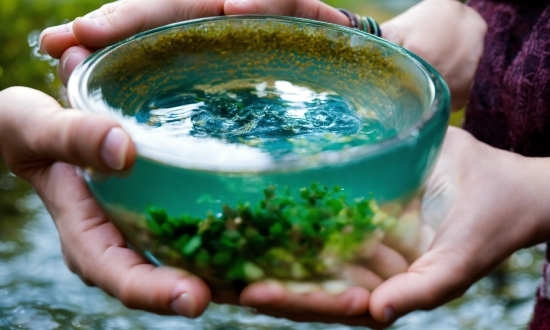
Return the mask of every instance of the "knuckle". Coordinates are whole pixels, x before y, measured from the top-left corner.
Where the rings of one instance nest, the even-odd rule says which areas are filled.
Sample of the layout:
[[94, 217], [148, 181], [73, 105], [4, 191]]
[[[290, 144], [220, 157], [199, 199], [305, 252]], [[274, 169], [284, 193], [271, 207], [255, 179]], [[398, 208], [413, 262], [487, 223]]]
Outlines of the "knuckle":
[[92, 287], [92, 286], [96, 286], [92, 275], [90, 271], [85, 271], [87, 270], [82, 269], [75, 265], [71, 263], [66, 261], [66, 263], [70, 271], [79, 276], [80, 280], [86, 285]]
[[63, 258], [64, 260], [65, 265], [66, 265], [69, 270], [70, 271], [74, 274], [78, 273], [77, 272], [76, 269], [72, 263], [64, 256]]
[[119, 7], [127, 2], [126, 0], [121, 0], [123, 1], [117, 1], [105, 4], [100, 7], [98, 11], [101, 15], [106, 16], [104, 15], [109, 15], [115, 12], [117, 9]]
[[439, 304], [438, 303], [440, 299], [439, 292], [433, 290], [429, 290], [431, 291], [426, 292], [424, 300], [424, 310], [431, 310], [439, 306]]
[[112, 2], [99, 7], [98, 12], [99, 13], [104, 16], [112, 14], [116, 9], [117, 7], [121, 5], [121, 3], [119, 2]]
[[119, 26], [118, 20], [118, 16], [114, 14], [110, 14], [103, 17], [103, 19], [105, 19], [107, 24], [110, 26], [115, 27], [113, 28], [118, 28]]
[[117, 3], [117, 6], [110, 8], [108, 13], [103, 17], [107, 22], [107, 24], [115, 28], [119, 28], [123, 25], [122, 21], [126, 18], [135, 16], [135, 13], [142, 11], [142, 7], [135, 1], [124, 1]]
[[[53, 115], [52, 120], [52, 124], [56, 127], [52, 133], [56, 135], [56, 143], [59, 147], [61, 152], [66, 155], [74, 151], [74, 147], [72, 145], [74, 135], [78, 133], [81, 129], [81, 125], [77, 114], [71, 110], [66, 111], [57, 112]], [[47, 137], [43, 137], [42, 140], [45, 144], [46, 142], [52, 139]]]
[[319, 19], [320, 15], [321, 6], [321, 2], [315, 1], [309, 1], [291, 0], [289, 4], [286, 7], [292, 16], [308, 18], [315, 19]]
[[135, 14], [135, 13], [140, 11], [142, 10], [142, 6], [138, 3], [135, 1], [126, 1], [120, 6], [119, 6], [113, 14], [116, 14], [112, 16], [118, 16], [125, 17], [125, 15]]
[[122, 281], [124, 282], [120, 283], [116, 290], [116, 294], [115, 295], [125, 307], [132, 309], [136, 309], [138, 307], [136, 303], [136, 299], [134, 299], [134, 290], [130, 282], [128, 281]]
[[464, 12], [465, 10], [465, 14], [469, 19], [469, 24], [475, 31], [480, 33], [483, 35], [486, 33], [487, 29], [487, 24], [483, 17], [474, 9], [468, 6], [463, 6]]

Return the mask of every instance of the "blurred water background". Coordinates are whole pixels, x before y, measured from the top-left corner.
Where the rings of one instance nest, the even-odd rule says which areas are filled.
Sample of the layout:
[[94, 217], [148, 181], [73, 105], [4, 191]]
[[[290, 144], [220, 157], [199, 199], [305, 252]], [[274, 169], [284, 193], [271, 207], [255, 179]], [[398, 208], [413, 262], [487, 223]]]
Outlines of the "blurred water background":
[[[56, 230], [50, 217], [29, 185], [11, 175], [0, 159], [0, 329], [196, 329], [219, 330], [246, 329], [356, 329], [344, 326], [304, 323], [298, 324], [285, 320], [250, 314], [236, 307], [212, 305], [203, 316], [195, 320], [188, 320], [181, 317], [166, 317], [127, 309], [117, 301], [96, 288], [87, 287], [64, 266]], [[543, 253], [541, 246], [518, 252], [494, 272], [474, 285], [463, 297], [433, 311], [412, 313], [398, 321], [393, 329], [523, 329], [531, 317], [536, 287], [538, 285]], [[107, 1], [99, 0], [0, 0], [0, 90], [15, 85], [30, 86], [58, 98], [60, 85], [54, 74], [53, 61], [40, 60], [35, 48], [40, 30], [48, 26], [60, 24], [97, 8]], [[329, 4], [373, 16], [379, 21], [384, 21], [413, 5], [418, 0], [330, 0]], [[460, 115], [455, 115], [454, 122], [460, 121]]]

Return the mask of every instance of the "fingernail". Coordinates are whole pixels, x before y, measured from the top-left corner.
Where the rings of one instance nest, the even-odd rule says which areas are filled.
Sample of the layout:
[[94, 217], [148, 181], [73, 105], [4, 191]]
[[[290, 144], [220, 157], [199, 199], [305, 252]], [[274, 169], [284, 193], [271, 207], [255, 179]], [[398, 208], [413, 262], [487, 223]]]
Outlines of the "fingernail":
[[191, 296], [187, 293], [183, 293], [171, 302], [170, 306], [173, 311], [178, 314], [183, 316], [190, 317], [195, 317], [195, 305], [193, 300]]
[[64, 59], [62, 63], [62, 73], [68, 78], [76, 66], [86, 59], [86, 57], [84, 54], [77, 52], [73, 52], [64, 58]]
[[79, 18], [78, 19], [86, 21], [93, 22], [95, 25], [100, 26], [104, 26], [104, 23], [102, 18], [100, 17], [96, 18], [92, 18], [84, 16]]
[[66, 33], [70, 31], [69, 26], [66, 24], [62, 24], [64, 25], [60, 25], [47, 28], [41, 32], [39, 39], [39, 50], [43, 53], [45, 53], [45, 49], [43, 47], [43, 40], [46, 35], [49, 35], [62, 33]]
[[390, 307], [386, 307], [384, 310], [384, 315], [386, 323], [387, 322], [391, 321], [393, 319], [395, 315], [395, 311]]
[[123, 129], [119, 127], [116, 127], [111, 129], [105, 138], [100, 149], [100, 155], [104, 163], [111, 168], [115, 170], [120, 170], [124, 168], [129, 142], [129, 138]]
[[245, 2], [249, 0], [229, 0], [233, 5], [237, 6], [241, 5]]

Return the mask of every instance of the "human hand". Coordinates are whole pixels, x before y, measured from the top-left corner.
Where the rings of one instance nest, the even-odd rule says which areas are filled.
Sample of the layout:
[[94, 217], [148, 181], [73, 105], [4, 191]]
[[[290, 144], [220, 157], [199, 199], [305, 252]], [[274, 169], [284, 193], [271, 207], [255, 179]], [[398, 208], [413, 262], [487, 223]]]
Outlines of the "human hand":
[[430, 249], [413, 263], [407, 272], [392, 277], [380, 285], [372, 292], [369, 309], [372, 316], [378, 321], [390, 321], [411, 311], [419, 309], [432, 309], [463, 294], [473, 283], [493, 270], [516, 250], [547, 241], [550, 236], [550, 194], [548, 188], [550, 184], [550, 159], [538, 158], [526, 158], [513, 153], [493, 148], [478, 141], [465, 131], [451, 127], [448, 131], [440, 158], [433, 174], [428, 182], [422, 208], [424, 217], [437, 231]]
[[405, 12], [388, 21], [381, 24], [382, 37], [406, 48], [424, 59], [438, 70], [449, 86], [452, 97], [452, 109], [457, 110], [465, 106], [469, 99], [471, 87], [476, 70], [483, 51], [484, 39], [487, 28], [486, 23], [480, 15], [473, 9], [456, 0], [424, 0]]
[[77, 172], [77, 167], [91, 167], [104, 172], [125, 170], [132, 166], [135, 156], [135, 147], [128, 135], [115, 120], [106, 116], [86, 114], [77, 110], [64, 109], [52, 98], [36, 90], [20, 87], [12, 87], [0, 92], [0, 155], [13, 173], [31, 183], [52, 216], [59, 232], [64, 259], [69, 268], [88, 284], [97, 286], [121, 300], [127, 307], [165, 314], [179, 314], [190, 317], [199, 316], [211, 300], [209, 288], [203, 281], [183, 271], [164, 267], [155, 267], [125, 245], [125, 241], [119, 232], [108, 220], [90, 193], [83, 179]]
[[295, 16], [330, 22], [343, 25], [349, 25], [349, 19], [342, 13], [318, 0], [284, 0], [275, 2], [266, 0], [248, 0], [244, 1], [230, 0], [205, 0], [201, 1], [187, 0], [158, 0], [153, 2], [146, 0], [125, 0], [107, 4], [97, 10], [66, 24], [49, 28], [43, 31], [40, 38], [40, 49], [55, 58], [59, 58], [58, 72], [61, 79], [65, 85], [73, 69], [96, 49], [109, 45], [140, 32], [171, 23], [202, 17], [244, 14], [263, 14]]

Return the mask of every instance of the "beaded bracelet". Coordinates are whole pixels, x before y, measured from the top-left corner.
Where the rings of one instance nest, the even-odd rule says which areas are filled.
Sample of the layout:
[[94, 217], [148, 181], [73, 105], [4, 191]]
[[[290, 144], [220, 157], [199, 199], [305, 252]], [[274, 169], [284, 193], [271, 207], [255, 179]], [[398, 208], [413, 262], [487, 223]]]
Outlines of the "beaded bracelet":
[[349, 18], [351, 27], [354, 28], [359, 29], [365, 32], [381, 37], [381, 31], [379, 25], [372, 17], [368, 16], [361, 16], [350, 11], [345, 9], [339, 8], [338, 10]]

